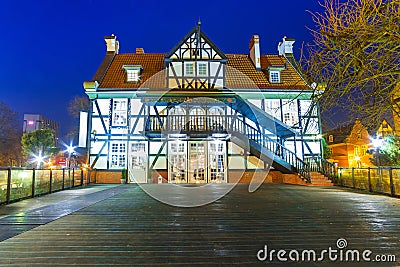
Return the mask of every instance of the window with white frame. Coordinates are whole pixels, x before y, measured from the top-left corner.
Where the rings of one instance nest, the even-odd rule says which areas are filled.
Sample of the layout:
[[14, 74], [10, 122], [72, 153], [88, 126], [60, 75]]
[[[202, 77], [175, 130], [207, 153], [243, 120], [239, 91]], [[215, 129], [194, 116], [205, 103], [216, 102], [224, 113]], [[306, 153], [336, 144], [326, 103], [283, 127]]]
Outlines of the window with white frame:
[[113, 100], [112, 119], [112, 126], [126, 126], [127, 124], [127, 99], [115, 99]]
[[280, 83], [280, 71], [272, 70], [270, 72], [270, 83]]
[[125, 68], [126, 74], [126, 82], [131, 83], [137, 83], [139, 82], [141, 77], [142, 67], [141, 65], [123, 65], [124, 70]]
[[290, 126], [294, 126], [298, 124], [298, 109], [297, 100], [293, 99], [285, 99], [287, 100], [282, 100], [283, 121], [286, 124]]
[[281, 109], [280, 100], [278, 99], [275, 99], [271, 100], [265, 100], [265, 109], [267, 113], [271, 115], [280, 120], [281, 118]]
[[124, 168], [126, 163], [126, 144], [124, 143], [111, 143], [111, 149], [110, 153], [111, 159], [111, 164], [110, 168]]
[[184, 64], [185, 68], [185, 75], [188, 76], [193, 76], [194, 74], [194, 66], [193, 62], [187, 62]]
[[139, 80], [139, 71], [135, 70], [128, 70], [127, 73], [127, 82], [138, 82]]
[[198, 68], [197, 73], [198, 71], [198, 76], [207, 76], [207, 63], [201, 62], [203, 63], [198, 63]]

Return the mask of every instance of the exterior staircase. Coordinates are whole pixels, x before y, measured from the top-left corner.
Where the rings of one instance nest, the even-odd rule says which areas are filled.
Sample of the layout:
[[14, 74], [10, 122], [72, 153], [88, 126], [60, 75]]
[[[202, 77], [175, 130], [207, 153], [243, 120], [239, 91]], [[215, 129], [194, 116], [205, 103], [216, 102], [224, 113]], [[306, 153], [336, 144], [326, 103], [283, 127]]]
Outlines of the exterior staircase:
[[309, 186], [332, 186], [334, 185], [331, 180], [327, 179], [329, 178], [324, 175], [324, 174], [317, 172], [310, 172], [310, 177], [311, 183], [307, 184]]

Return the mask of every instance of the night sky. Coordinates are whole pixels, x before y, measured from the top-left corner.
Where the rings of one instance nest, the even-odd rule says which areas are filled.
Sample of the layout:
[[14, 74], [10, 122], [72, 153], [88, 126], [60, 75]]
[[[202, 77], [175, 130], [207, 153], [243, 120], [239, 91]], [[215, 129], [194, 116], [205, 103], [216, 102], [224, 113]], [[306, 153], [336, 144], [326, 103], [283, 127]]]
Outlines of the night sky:
[[285, 36], [296, 39], [294, 56], [299, 57], [302, 43], [312, 42], [312, 36], [306, 26], [313, 27], [311, 16], [306, 10], [315, 11], [321, 10], [316, 0], [260, 1], [150, 1], [146, 0], [136, 1], [57, 0], [39, 1], [26, 1], [4, 0], [1, 7], [0, 26], [2, 30], [2, 38], [0, 42], [1, 58], [0, 86], [1, 90], [0, 100], [4, 101], [20, 115], [22, 131], [22, 114], [27, 113], [41, 114], [60, 123], [61, 136], [65, 135], [72, 125], [72, 120], [67, 111], [68, 103], [77, 95], [84, 95], [83, 81], [91, 79], [105, 54], [106, 48], [103, 36], [115, 34], [120, 42], [120, 53], [134, 52], [137, 47], [143, 47], [147, 53], [166, 53], [194, 26], [200, 17], [202, 30], [224, 53], [248, 53], [249, 40], [253, 34], [258, 34], [260, 38], [261, 54], [277, 54], [277, 44]]

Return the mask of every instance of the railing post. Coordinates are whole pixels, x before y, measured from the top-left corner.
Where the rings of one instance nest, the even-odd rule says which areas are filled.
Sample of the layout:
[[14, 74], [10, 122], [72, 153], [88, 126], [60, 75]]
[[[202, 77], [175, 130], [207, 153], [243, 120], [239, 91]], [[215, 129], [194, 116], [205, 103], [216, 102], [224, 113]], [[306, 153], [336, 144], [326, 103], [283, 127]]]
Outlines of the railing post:
[[11, 168], [8, 168], [7, 171], [8, 175], [7, 173], [7, 185], [6, 200], [7, 203], [10, 203], [11, 187]]
[[372, 168], [368, 167], [368, 188], [369, 192], [372, 192], [371, 176], [371, 172], [370, 174], [371, 170], [371, 169]]
[[35, 195], [35, 170], [36, 172], [35, 168], [33, 168], [32, 181], [32, 191], [31, 193], [33, 199]]
[[390, 185], [390, 190], [391, 196], [395, 196], [395, 190], [394, 186], [393, 179], [392, 167], [389, 167], [389, 171]]
[[53, 192], [52, 191], [52, 169], [50, 169], [50, 173], [49, 184], [49, 193]]
[[65, 184], [64, 186], [65, 182], [65, 169], [63, 169], [62, 178], [62, 190], [66, 189], [65, 188]]
[[352, 167], [352, 184], [353, 184], [352, 188], [355, 188], [355, 182], [354, 171], [354, 167]]
[[81, 169], [81, 178], [80, 185], [83, 186], [84, 178], [84, 171], [85, 170]]
[[74, 168], [72, 168], [72, 187], [76, 186], [75, 185], [75, 179], [74, 172]]

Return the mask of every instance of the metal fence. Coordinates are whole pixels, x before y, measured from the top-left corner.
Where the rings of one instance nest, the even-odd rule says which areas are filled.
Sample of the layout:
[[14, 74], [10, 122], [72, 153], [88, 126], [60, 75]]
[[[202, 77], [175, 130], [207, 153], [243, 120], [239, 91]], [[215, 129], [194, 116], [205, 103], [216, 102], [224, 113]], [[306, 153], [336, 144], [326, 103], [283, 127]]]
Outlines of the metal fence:
[[337, 184], [342, 186], [365, 190], [372, 192], [380, 193], [400, 197], [400, 167], [380, 167], [376, 168], [338, 168], [338, 179]]
[[57, 170], [47, 169], [43, 170], [29, 169], [0, 168], [0, 204], [14, 202], [22, 199], [29, 198], [62, 190], [83, 185], [88, 183], [88, 171], [83, 169], [67, 169]]

